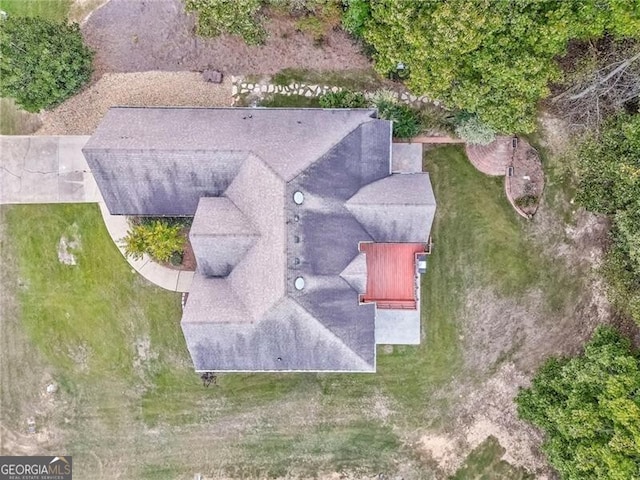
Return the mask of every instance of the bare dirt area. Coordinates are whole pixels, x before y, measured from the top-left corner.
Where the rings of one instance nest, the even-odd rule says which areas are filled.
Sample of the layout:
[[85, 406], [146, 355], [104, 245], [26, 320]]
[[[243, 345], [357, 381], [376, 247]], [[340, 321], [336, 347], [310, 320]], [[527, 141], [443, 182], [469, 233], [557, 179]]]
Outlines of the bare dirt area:
[[418, 448], [432, 458], [446, 476], [454, 474], [469, 454], [490, 436], [494, 436], [505, 450], [503, 459], [512, 465], [525, 468], [530, 472], [535, 472], [537, 479], [548, 479], [549, 472], [546, 462], [538, 447], [543, 440], [540, 432], [518, 419], [515, 405], [513, 399], [520, 387], [528, 385], [529, 379], [512, 363], [506, 363], [494, 374], [481, 384], [470, 383], [469, 379], [459, 380], [453, 390], [460, 399], [455, 412], [455, 421], [443, 432], [430, 432], [422, 435], [418, 443]]
[[82, 27], [83, 34], [88, 45], [96, 51], [95, 66], [98, 74], [106, 72], [127, 72], [157, 70], [172, 71], [184, 70], [197, 71], [212, 68], [227, 74], [272, 74], [284, 68], [304, 68], [322, 70], [367, 68], [370, 62], [360, 53], [358, 46], [342, 31], [332, 31], [321, 45], [315, 45], [312, 38], [296, 30], [294, 19], [273, 15], [264, 23], [269, 36], [264, 45], [256, 47], [247, 46], [241, 38], [225, 35], [212, 39], [204, 39], [195, 35], [195, 21], [193, 15], [185, 13], [182, 0], [111, 0], [92, 14]]
[[[472, 288], [465, 293], [465, 305], [460, 320], [466, 375], [455, 379], [447, 390], [438, 394], [452, 402], [451, 422], [443, 430], [425, 432], [418, 443], [419, 449], [433, 459], [446, 475], [454, 474], [469, 453], [490, 435], [495, 436], [506, 451], [503, 459], [515, 466], [522, 467], [535, 474], [537, 479], [555, 478], [540, 450], [543, 438], [540, 432], [518, 418], [514, 399], [521, 387], [528, 387], [535, 372], [549, 356], [568, 356], [578, 354], [598, 324], [615, 324], [631, 337], [638, 337], [638, 327], [616, 318], [606, 297], [605, 288], [597, 273], [606, 248], [609, 225], [606, 219], [572, 205], [565, 194], [555, 196], [546, 192], [536, 215], [525, 227], [536, 249], [544, 249], [549, 258], [549, 271], [544, 273], [553, 283], [561, 271], [566, 277], [558, 285], [575, 285], [570, 289], [553, 294], [554, 283], [547, 285], [544, 290], [531, 288], [519, 296], [501, 296], [489, 286]], [[568, 151], [570, 135], [561, 122], [548, 115], [543, 115], [541, 142], [556, 163]], [[546, 175], [558, 166], [546, 165]], [[551, 184], [558, 181], [557, 175], [552, 175]], [[561, 212], [570, 215], [566, 219]]]
[[41, 114], [42, 127], [35, 133], [39, 135], [91, 135], [110, 107], [117, 106], [191, 106], [214, 107], [230, 106], [232, 102], [230, 79], [226, 79], [220, 84], [207, 83], [198, 72], [140, 72], [134, 73], [104, 74], [98, 81], [51, 111], [46, 111]]

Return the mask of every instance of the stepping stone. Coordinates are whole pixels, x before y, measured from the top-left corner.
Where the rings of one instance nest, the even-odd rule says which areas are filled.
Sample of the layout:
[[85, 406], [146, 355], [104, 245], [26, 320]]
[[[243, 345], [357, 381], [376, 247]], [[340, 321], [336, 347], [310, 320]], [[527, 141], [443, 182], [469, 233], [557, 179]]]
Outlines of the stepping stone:
[[205, 81], [213, 83], [218, 83], [216, 84], [222, 83], [223, 78], [223, 74], [219, 71], [215, 70], [205, 70], [201, 73]]

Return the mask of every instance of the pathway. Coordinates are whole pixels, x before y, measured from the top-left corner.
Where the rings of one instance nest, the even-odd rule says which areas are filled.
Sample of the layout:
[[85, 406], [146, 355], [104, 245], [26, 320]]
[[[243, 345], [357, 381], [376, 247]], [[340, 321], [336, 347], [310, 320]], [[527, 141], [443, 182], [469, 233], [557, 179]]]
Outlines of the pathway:
[[513, 136], [498, 136], [495, 141], [487, 145], [481, 145], [467, 144], [466, 149], [467, 156], [472, 164], [480, 171], [488, 175], [495, 176], [505, 176], [507, 167], [511, 164], [514, 149], [512, 143]]
[[194, 272], [173, 270], [158, 264], [146, 256], [139, 260], [134, 260], [126, 256], [120, 241], [126, 235], [128, 228], [126, 217], [111, 215], [108, 211], [92, 174], [81, 151], [89, 136], [0, 136], [0, 204], [75, 203], [98, 203], [108, 232], [129, 264], [148, 281], [168, 290], [179, 292], [188, 292]]
[[[300, 82], [295, 82], [288, 85], [279, 85], [272, 83], [268, 77], [254, 81], [250, 81], [241, 76], [232, 76], [232, 96], [235, 102], [245, 95], [252, 95], [256, 97], [262, 98], [267, 95], [273, 94], [290, 95], [297, 95], [309, 97], [321, 96], [329, 92], [337, 92], [343, 90], [343, 88], [329, 85], [311, 84]], [[439, 102], [433, 101], [425, 96], [416, 96], [406, 92], [387, 90], [389, 94], [394, 96], [397, 100], [404, 103], [417, 105], [421, 104], [432, 103], [439, 106]], [[366, 98], [370, 99], [376, 92], [363, 92]]]

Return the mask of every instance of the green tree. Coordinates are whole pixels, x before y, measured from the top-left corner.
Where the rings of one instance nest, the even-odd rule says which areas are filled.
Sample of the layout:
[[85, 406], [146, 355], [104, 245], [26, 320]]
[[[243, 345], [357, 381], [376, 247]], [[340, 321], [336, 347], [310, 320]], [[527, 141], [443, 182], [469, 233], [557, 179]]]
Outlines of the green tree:
[[611, 234], [612, 244], [605, 260], [603, 271], [610, 287], [610, 295], [616, 305], [640, 323], [640, 116], [620, 115], [605, 122], [601, 135], [593, 135], [584, 141], [579, 149], [577, 201], [593, 212], [609, 215], [613, 221]]
[[400, 63], [407, 78], [407, 85], [416, 93], [443, 100], [451, 106], [477, 114], [480, 120], [500, 132], [530, 132], [534, 129], [536, 104], [549, 93], [548, 84], [561, 77], [554, 58], [563, 53], [570, 39], [599, 37], [606, 31], [617, 36], [640, 35], [640, 3], [614, 0], [567, 0], [562, 2], [538, 0], [499, 1], [485, 0], [452, 0], [445, 2], [429, 2], [380, 0], [371, 3], [371, 16], [364, 26], [364, 40], [375, 49], [376, 68], [383, 74], [396, 73]]
[[630, 350], [630, 342], [610, 327], [599, 327], [586, 347], [583, 355], [569, 359], [550, 359], [537, 373], [530, 388], [521, 390], [516, 399], [519, 416], [544, 430], [546, 438], [543, 448], [552, 466], [567, 480], [626, 480], [640, 477], [640, 357]]
[[28, 18], [11, 16], [0, 22], [0, 96], [13, 97], [17, 104], [27, 111], [34, 112], [57, 105], [77, 91], [91, 78], [93, 53], [84, 44], [78, 25], [52, 22], [38, 17]]
[[369, 0], [343, 0], [345, 7], [344, 13], [342, 17], [342, 25], [345, 30], [355, 36], [361, 38], [363, 35], [366, 24], [371, 15], [370, 10], [370, 4]]
[[165, 262], [170, 260], [173, 254], [177, 253], [182, 254], [184, 247], [185, 239], [182, 233], [182, 226], [178, 224], [172, 226], [168, 221], [153, 220], [155, 221], [141, 223], [132, 226], [127, 235], [123, 240], [126, 254], [136, 259], [141, 258], [143, 254], [147, 254], [156, 260]]

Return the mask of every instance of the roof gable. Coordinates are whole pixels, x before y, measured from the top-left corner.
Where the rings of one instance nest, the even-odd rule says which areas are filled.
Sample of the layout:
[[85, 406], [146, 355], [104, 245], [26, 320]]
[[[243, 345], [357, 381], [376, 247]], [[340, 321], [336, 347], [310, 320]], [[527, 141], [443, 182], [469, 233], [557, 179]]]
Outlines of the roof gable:
[[366, 230], [376, 242], [426, 242], [430, 232], [435, 212], [436, 205], [428, 173], [415, 173], [413, 174], [394, 174], [365, 186], [346, 202], [346, 207]]
[[237, 206], [228, 197], [202, 197], [198, 205], [189, 234], [190, 241], [193, 247], [199, 271], [207, 276], [223, 277], [229, 275], [234, 268], [246, 254], [247, 250], [252, 247], [259, 237], [259, 232]]

